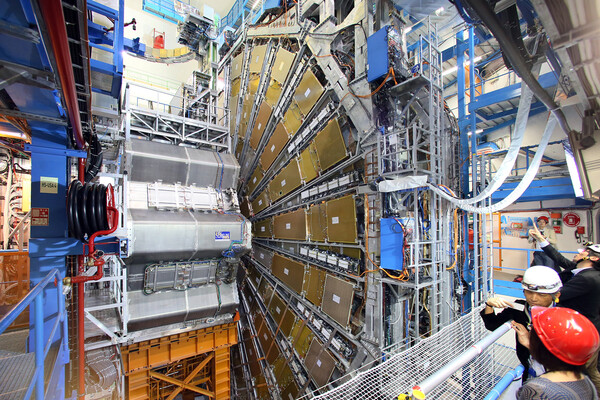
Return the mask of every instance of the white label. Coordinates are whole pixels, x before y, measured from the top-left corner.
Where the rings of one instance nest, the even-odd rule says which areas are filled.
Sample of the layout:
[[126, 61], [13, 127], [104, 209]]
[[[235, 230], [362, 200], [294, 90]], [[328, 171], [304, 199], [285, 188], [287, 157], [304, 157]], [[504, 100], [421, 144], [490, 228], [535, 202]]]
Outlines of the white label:
[[266, 333], [264, 335], [264, 339], [267, 340], [268, 340], [268, 337]]
[[339, 224], [339, 217], [335, 216], [337, 217], [332, 217], [332, 224]]
[[308, 255], [308, 249], [304, 247], [301, 247], [300, 250], [300, 254], [302, 255], [306, 255], [304, 256]]
[[280, 63], [279, 70], [282, 71], [284, 67], [284, 63], [283, 61]]
[[259, 123], [257, 128], [260, 132], [262, 125], [262, 123]]
[[263, 202], [262, 203], [262, 199], [259, 199], [258, 205], [261, 206]]
[[58, 194], [58, 177], [47, 177], [41, 176], [40, 179], [40, 193]]
[[336, 265], [337, 263], [337, 258], [336, 256], [332, 256], [328, 255], [327, 257], [327, 261], [328, 263]]
[[338, 265], [343, 268], [346, 269], [348, 269], [349, 264], [348, 261], [344, 260], [339, 260], [339, 261]]
[[260, 59], [260, 55], [257, 55], [256, 58], [255, 62], [258, 63]]
[[288, 393], [288, 396], [289, 400], [295, 400], [292, 394], [290, 393]]
[[289, 247], [289, 251], [293, 253], [294, 253], [294, 247]]
[[282, 187], [286, 185], [286, 180], [285, 179], [281, 181], [281, 185]]
[[286, 223], [286, 230], [290, 230], [291, 228], [291, 223]]
[[332, 299], [335, 303], [340, 304], [340, 299], [341, 301], [340, 297], [335, 294], [333, 294], [333, 298]]
[[263, 226], [261, 226], [261, 232], [265, 232], [265, 227]]
[[310, 314], [308, 309], [307, 311], [306, 309], [305, 313], [305, 317], [308, 318]]
[[280, 314], [281, 312], [280, 308], [277, 306], [276, 305], [276, 310], [277, 314]]
[[270, 149], [271, 152], [274, 152], [275, 148], [276, 148], [275, 144], [273, 144]]
[[316, 363], [318, 367], [321, 367], [322, 363], [320, 359], [318, 359]]
[[264, 259], [264, 255], [262, 252], [260, 255], [261, 260], [262, 259]]
[[254, 177], [252, 182], [255, 183], [256, 183], [257, 177]]
[[309, 250], [309, 257], [314, 258], [318, 257], [317, 256], [317, 254], [316, 250]]
[[310, 88], [309, 88], [305, 91], [304, 96], [307, 97], [308, 97], [311, 92]]
[[289, 270], [286, 268], [285, 267], [283, 271], [285, 275], [289, 275]]

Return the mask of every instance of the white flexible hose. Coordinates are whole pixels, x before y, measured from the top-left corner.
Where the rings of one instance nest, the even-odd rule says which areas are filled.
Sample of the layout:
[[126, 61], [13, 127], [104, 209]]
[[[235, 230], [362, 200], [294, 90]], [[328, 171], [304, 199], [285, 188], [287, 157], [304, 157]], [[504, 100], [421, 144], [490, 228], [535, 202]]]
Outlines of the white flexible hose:
[[521, 87], [521, 91], [522, 95], [519, 103], [518, 110], [515, 122], [515, 129], [508, 152], [489, 185], [477, 195], [471, 198], [465, 199], [458, 199], [432, 185], [428, 185], [431, 189], [454, 204], [464, 209], [463, 206], [479, 202], [491, 196], [504, 182], [511, 172], [518, 157], [528, 119], [533, 93], [523, 81]]
[[478, 207], [470, 205], [457, 205], [464, 210], [479, 214], [486, 214], [496, 212], [501, 210], [513, 203], [522, 195], [529, 186], [535, 177], [537, 173], [543, 157], [546, 148], [557, 124], [557, 120], [553, 112], [551, 113], [537, 151], [527, 171], [515, 189], [504, 199], [490, 206]]

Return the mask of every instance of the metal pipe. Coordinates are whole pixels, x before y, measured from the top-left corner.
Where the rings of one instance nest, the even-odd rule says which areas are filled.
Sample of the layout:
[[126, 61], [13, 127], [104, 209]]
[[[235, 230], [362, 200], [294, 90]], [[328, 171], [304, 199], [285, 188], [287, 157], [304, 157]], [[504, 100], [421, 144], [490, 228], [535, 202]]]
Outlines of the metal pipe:
[[57, 63], [58, 74], [59, 76], [70, 122], [74, 133], [75, 142], [78, 149], [84, 149], [85, 145], [80, 117], [71, 57], [69, 49], [69, 44], [66, 29], [66, 23], [64, 17], [61, 0], [40, 0], [39, 4], [48, 32]]
[[563, 112], [550, 96], [538, 82], [531, 72], [519, 50], [515, 45], [498, 19], [496, 15], [488, 3], [484, 1], [474, 0], [463, 0], [466, 5], [473, 9], [498, 42], [504, 55], [508, 58], [515, 71], [527, 85], [541, 102], [554, 114], [565, 134], [569, 134], [571, 130]]
[[420, 398], [415, 396], [429, 393], [440, 384], [445, 381], [458, 370], [483, 352], [488, 347], [498, 340], [502, 336], [511, 329], [510, 321], [503, 324], [497, 329], [473, 345], [451, 362], [438, 370], [426, 379], [419, 385], [413, 386], [413, 398]]
[[35, 356], [36, 374], [35, 393], [37, 399], [44, 399], [44, 345], [43, 341], [44, 335], [44, 324], [43, 301], [43, 293], [39, 293], [34, 300], [34, 310], [35, 332], [34, 336], [35, 344]]
[[500, 396], [510, 385], [514, 380], [521, 377], [524, 371], [524, 366], [520, 363], [515, 369], [508, 372], [494, 387], [490, 392], [483, 400], [497, 400]]

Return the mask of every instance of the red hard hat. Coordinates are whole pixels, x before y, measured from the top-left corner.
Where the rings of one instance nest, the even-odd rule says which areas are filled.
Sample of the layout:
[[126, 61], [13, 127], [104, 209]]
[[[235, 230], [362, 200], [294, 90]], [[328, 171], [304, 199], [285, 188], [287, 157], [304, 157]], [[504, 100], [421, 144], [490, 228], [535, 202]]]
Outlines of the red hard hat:
[[547, 224], [549, 221], [548, 217], [544, 216], [541, 216], [536, 219], [540, 220], [544, 220]]
[[597, 330], [590, 320], [576, 311], [567, 308], [557, 307], [549, 308], [534, 306], [531, 310], [533, 328], [536, 332], [544, 345], [551, 353], [561, 360], [569, 364], [576, 365], [581, 365], [585, 364], [598, 348], [600, 340], [599, 335]]

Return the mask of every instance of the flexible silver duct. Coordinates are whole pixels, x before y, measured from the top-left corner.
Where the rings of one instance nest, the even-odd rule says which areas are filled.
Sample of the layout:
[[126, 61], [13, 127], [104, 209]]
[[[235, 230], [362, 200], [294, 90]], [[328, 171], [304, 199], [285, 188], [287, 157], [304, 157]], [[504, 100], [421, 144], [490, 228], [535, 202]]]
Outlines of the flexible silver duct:
[[523, 81], [521, 87], [522, 95], [520, 99], [518, 110], [515, 122], [515, 128], [509, 149], [501, 165], [488, 186], [474, 197], [466, 199], [458, 199], [430, 184], [428, 184], [430, 188], [441, 196], [447, 199], [459, 207], [466, 209], [465, 206], [479, 202], [488, 198], [502, 185], [511, 172], [518, 157], [521, 145], [524, 137], [532, 99], [533, 93]]
[[515, 201], [522, 195], [532, 182], [536, 175], [540, 165], [546, 148], [558, 121], [552, 112], [547, 122], [546, 127], [537, 151], [527, 171], [518, 185], [508, 196], [499, 202], [490, 206], [481, 207], [477, 207], [469, 205], [460, 205], [451, 200], [452, 203], [467, 211], [480, 214], [484, 214], [496, 212], [502, 210]]

